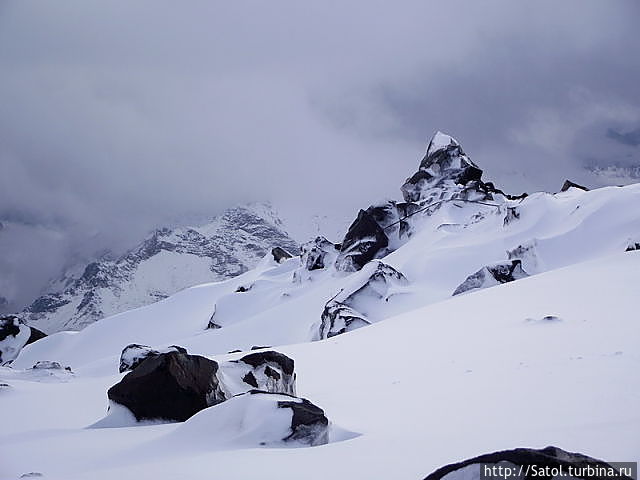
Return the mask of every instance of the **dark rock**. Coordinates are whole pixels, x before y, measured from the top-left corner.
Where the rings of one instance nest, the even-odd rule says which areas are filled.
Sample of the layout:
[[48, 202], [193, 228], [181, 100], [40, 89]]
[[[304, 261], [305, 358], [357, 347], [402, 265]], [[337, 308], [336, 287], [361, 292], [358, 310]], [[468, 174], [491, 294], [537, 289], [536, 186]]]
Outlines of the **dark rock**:
[[[507, 466], [511, 464], [516, 467], [523, 466], [523, 473], [527, 472], [527, 466], [536, 466], [535, 472], [530, 470], [529, 476], [523, 475], [525, 479], [532, 480], [539, 478], [551, 480], [554, 475], [543, 475], [539, 473], [546, 469], [561, 469], [569, 477], [569, 468], [572, 468], [573, 478], [583, 478], [587, 480], [610, 480], [613, 476], [605, 472], [612, 472], [614, 468], [610, 464], [579, 453], [568, 452], [556, 447], [550, 446], [543, 449], [518, 448], [511, 450], [499, 451], [483, 455], [460, 462], [444, 466], [427, 476], [424, 480], [440, 480], [446, 476], [448, 480], [462, 480], [472, 478], [479, 478], [481, 465], [486, 464]], [[463, 468], [478, 464], [478, 476], [470, 475], [469, 471], [463, 471]], [[593, 469], [589, 476], [581, 470], [589, 467]], [[630, 476], [615, 476], [622, 480], [631, 480]]]
[[43, 332], [27, 325], [18, 317], [13, 315], [0, 317], [0, 365], [9, 363], [15, 359], [21, 350], [25, 346], [47, 336]]
[[282, 248], [280, 247], [275, 247], [271, 250], [271, 254], [273, 258], [277, 263], [281, 263], [288, 259], [293, 257], [294, 256]]
[[170, 352], [148, 357], [118, 383], [108, 390], [108, 398], [112, 401], [128, 408], [138, 420], [157, 419], [184, 421], [202, 409], [220, 403], [226, 399], [224, 392], [221, 390], [217, 376], [218, 366], [216, 362], [204, 357], [175, 352]]
[[264, 349], [271, 348], [271, 346], [253, 346], [249, 349], [252, 350], [259, 350]]
[[251, 371], [244, 376], [242, 380], [249, 385], [250, 385], [256, 388], [259, 388], [257, 381], [255, 377]]
[[229, 354], [238, 353], [242, 352], [242, 350], [236, 349], [228, 352]]
[[133, 370], [147, 358], [157, 356], [163, 353], [176, 352], [187, 354], [187, 350], [182, 347], [174, 345], [162, 350], [155, 350], [148, 346], [139, 344], [130, 344], [123, 349], [120, 358], [119, 370], [121, 373], [128, 370]]
[[46, 337], [48, 335], [34, 327], [30, 326], [31, 332], [26, 344], [30, 344], [36, 341]]
[[589, 188], [586, 187], [575, 183], [569, 180], [565, 180], [565, 181], [560, 191], [563, 192], [567, 191], [570, 188], [575, 188], [580, 189], [585, 191], [589, 191]]
[[258, 352], [247, 355], [238, 360], [255, 368], [261, 365], [276, 364], [286, 375], [293, 375], [294, 371], [294, 360], [287, 356], [279, 352], [273, 351], [267, 351], [263, 352]]
[[514, 221], [520, 219], [520, 213], [517, 208], [518, 207], [507, 207], [507, 212], [503, 221], [503, 226], [506, 226], [510, 224]]
[[292, 409], [291, 434], [284, 439], [286, 441], [294, 441], [304, 443], [313, 446], [322, 445], [328, 443], [328, 420], [323, 410], [305, 399], [297, 399], [290, 401], [279, 401], [277, 405], [280, 408], [287, 408]]
[[251, 289], [252, 285], [247, 285], [249, 286], [240, 286], [236, 288], [235, 292], [238, 293], [243, 293], [248, 291]]
[[470, 290], [477, 289], [486, 288], [500, 284], [509, 282], [529, 276], [522, 268], [520, 259], [515, 259], [510, 261], [483, 267], [483, 268], [466, 278], [464, 282], [457, 287], [453, 293], [454, 296]]
[[625, 251], [627, 252], [631, 251], [640, 250], [640, 242], [631, 242], [633, 243], [629, 243]]
[[374, 217], [375, 210], [369, 212], [361, 209], [356, 219], [351, 225], [347, 233], [342, 242], [341, 250], [336, 263], [336, 267], [340, 270], [347, 271], [356, 271], [361, 269], [365, 264], [384, 253], [384, 249], [388, 246], [389, 240], [384, 231], [376, 221]]
[[351, 331], [366, 326], [370, 325], [370, 322], [361, 314], [352, 308], [340, 302], [329, 302], [324, 308], [321, 317], [321, 321], [317, 339], [325, 339]]

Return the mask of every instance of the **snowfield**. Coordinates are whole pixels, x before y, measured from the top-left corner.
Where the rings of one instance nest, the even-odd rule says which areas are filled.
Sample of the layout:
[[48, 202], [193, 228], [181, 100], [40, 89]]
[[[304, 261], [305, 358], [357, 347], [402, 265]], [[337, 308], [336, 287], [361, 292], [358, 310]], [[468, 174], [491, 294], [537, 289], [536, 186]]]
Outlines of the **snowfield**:
[[[154, 304], [109, 317], [78, 332], [60, 332], [27, 345], [10, 366], [0, 367], [0, 424], [0, 479], [13, 479], [30, 472], [41, 472], [46, 479], [323, 479], [421, 479], [443, 465], [497, 450], [553, 445], [608, 461], [640, 461], [640, 306], [640, 251], [629, 248], [640, 240], [640, 185], [584, 191], [574, 188], [557, 194], [539, 193], [523, 198], [501, 198], [482, 204], [448, 200], [435, 210], [413, 216], [412, 233], [357, 271], [334, 267], [337, 251], [330, 242], [316, 242], [326, 250], [312, 250], [327, 264], [311, 268], [310, 253], [278, 262], [268, 253], [256, 268], [229, 280], [192, 287]], [[137, 422], [129, 410], [115, 403], [107, 416], [107, 390], [122, 379], [118, 364], [123, 347], [135, 342], [160, 350], [175, 344], [220, 363], [240, 358], [254, 347], [269, 347], [295, 360], [296, 394], [321, 408], [329, 419], [328, 444], [313, 446], [284, 442], [291, 412], [277, 405], [289, 396], [244, 394], [202, 410], [183, 423]], [[488, 266], [515, 262], [527, 275], [493, 279], [453, 296], [465, 279]], [[358, 316], [350, 329], [319, 335], [335, 306], [341, 313], [339, 328]], [[37, 361], [53, 361], [72, 369], [31, 369]], [[432, 150], [456, 146], [438, 135]]]

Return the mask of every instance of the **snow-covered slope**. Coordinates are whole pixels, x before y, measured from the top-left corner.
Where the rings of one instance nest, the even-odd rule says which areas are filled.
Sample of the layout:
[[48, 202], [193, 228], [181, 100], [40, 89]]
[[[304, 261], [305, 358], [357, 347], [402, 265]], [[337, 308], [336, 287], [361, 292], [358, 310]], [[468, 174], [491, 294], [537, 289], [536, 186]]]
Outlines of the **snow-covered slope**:
[[204, 282], [221, 280], [238, 275], [253, 267], [272, 248], [277, 246], [296, 252], [296, 242], [289, 237], [273, 209], [263, 203], [229, 209], [208, 223], [194, 227], [160, 228], [129, 252], [115, 260], [104, 258], [91, 263], [77, 272], [69, 272], [53, 284], [53, 292], [36, 299], [21, 315], [25, 321], [49, 333], [64, 330], [79, 330], [101, 318], [152, 303], [185, 288]]
[[[419, 479], [445, 464], [495, 450], [524, 446], [540, 448], [550, 444], [610, 461], [638, 461], [640, 418], [636, 410], [640, 395], [637, 299], [640, 265], [640, 185], [510, 197], [481, 179], [481, 173], [452, 138], [440, 134], [431, 144], [418, 172], [403, 185], [404, 202], [389, 202], [362, 210], [338, 246], [320, 238], [302, 246], [302, 255], [278, 263], [269, 254], [253, 269], [226, 281], [189, 288], [151, 305], [109, 317], [78, 332], [59, 332], [25, 347], [10, 367], [1, 369], [3, 411], [11, 412], [0, 433], [0, 473], [10, 479], [34, 470], [54, 479], [111, 478], [210, 478], [212, 474], [226, 479], [279, 478]], [[281, 426], [262, 422], [247, 434], [246, 416], [254, 407], [244, 400], [212, 406], [182, 423], [113, 428], [85, 429], [105, 416], [108, 388], [120, 381], [119, 358], [122, 349], [133, 342], [161, 349], [175, 344], [220, 362], [239, 357], [254, 346], [273, 346], [296, 361], [297, 393], [322, 408], [331, 422], [341, 427], [327, 445], [304, 448], [262, 446], [258, 439]], [[29, 367], [45, 359], [71, 367], [73, 374], [54, 371], [48, 376]]]

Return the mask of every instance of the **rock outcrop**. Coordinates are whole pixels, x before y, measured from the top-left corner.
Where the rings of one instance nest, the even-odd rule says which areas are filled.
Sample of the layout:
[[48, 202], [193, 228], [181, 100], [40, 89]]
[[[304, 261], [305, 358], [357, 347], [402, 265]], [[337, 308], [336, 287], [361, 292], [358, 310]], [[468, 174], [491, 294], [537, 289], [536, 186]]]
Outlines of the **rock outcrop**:
[[[490, 453], [460, 462], [444, 466], [427, 476], [424, 480], [477, 480], [490, 477], [481, 475], [481, 468], [500, 465], [504, 468], [512, 468], [513, 478], [519, 478], [530, 480], [541, 478], [550, 480], [564, 476], [568, 478], [582, 478], [586, 480], [607, 480], [615, 477], [621, 480], [631, 480], [631, 476], [613, 474], [618, 470], [608, 463], [579, 453], [568, 452], [556, 447], [550, 446], [543, 449], [518, 448]], [[557, 475], [558, 471], [565, 475]]]
[[377, 319], [372, 318], [381, 305], [387, 302], [394, 291], [409, 284], [404, 275], [388, 265], [380, 261], [371, 264], [370, 273], [364, 270], [360, 273], [369, 273], [364, 280], [348, 289], [343, 291], [327, 302], [321, 315], [321, 320], [316, 331], [312, 338], [316, 340], [328, 338], [357, 329], [368, 325]]
[[0, 317], [0, 365], [8, 364], [16, 358], [21, 350], [25, 346], [45, 337], [47, 335], [37, 329], [26, 324], [16, 316], [11, 315]]
[[464, 282], [457, 287], [453, 293], [453, 296], [472, 290], [487, 288], [497, 285], [514, 281], [529, 276], [523, 269], [519, 259], [515, 259], [508, 262], [504, 262], [484, 267], [466, 278]]

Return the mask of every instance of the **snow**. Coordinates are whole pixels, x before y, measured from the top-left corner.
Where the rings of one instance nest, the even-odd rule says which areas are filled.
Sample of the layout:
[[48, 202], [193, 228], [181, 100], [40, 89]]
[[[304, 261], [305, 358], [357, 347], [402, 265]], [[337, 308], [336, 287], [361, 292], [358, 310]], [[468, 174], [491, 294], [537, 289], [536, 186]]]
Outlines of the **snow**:
[[442, 132], [437, 131], [432, 138], [427, 151], [427, 156], [437, 151], [445, 148], [452, 144], [459, 145], [459, 143], [452, 137]]
[[[404, 275], [409, 282], [362, 301], [374, 324], [326, 340], [310, 342], [310, 329], [317, 323], [326, 303], [336, 296], [353, 292], [371, 273], [372, 266], [348, 275], [329, 267], [292, 281], [302, 268], [297, 257], [278, 265], [266, 257], [257, 268], [230, 280], [189, 288], [157, 303], [107, 318], [77, 333], [61, 332], [28, 345], [9, 368], [0, 368], [0, 380], [13, 388], [1, 390], [0, 478], [17, 478], [25, 472], [42, 472], [47, 479], [227, 478], [328, 479], [418, 479], [446, 464], [488, 452], [522, 446], [541, 448], [551, 444], [608, 461], [640, 461], [640, 402], [638, 288], [640, 281], [640, 251], [624, 252], [628, 241], [640, 233], [640, 185], [584, 191], [574, 189], [555, 195], [541, 193], [496, 208], [464, 204], [462, 209], [452, 203], [419, 220], [411, 240], [381, 260]], [[106, 419], [107, 389], [121, 379], [118, 369], [120, 351], [132, 342], [158, 349], [174, 344], [221, 362], [242, 357], [227, 351], [266, 344], [296, 360], [297, 394], [322, 408], [332, 424], [330, 444], [304, 448], [279, 442], [291, 413], [245, 394], [204, 410], [182, 424], [134, 425], [126, 412], [112, 408]], [[536, 266], [530, 277], [452, 297], [455, 287], [484, 266], [510, 260], [507, 252], [525, 244], [528, 264]], [[39, 382], [24, 372], [41, 359], [72, 367], [74, 374]], [[521, 217], [504, 226], [505, 206], [516, 206]], [[205, 329], [213, 311], [221, 329]]]

